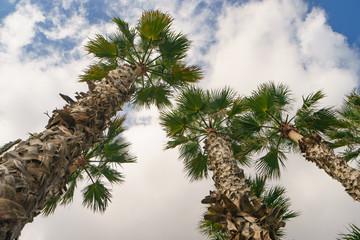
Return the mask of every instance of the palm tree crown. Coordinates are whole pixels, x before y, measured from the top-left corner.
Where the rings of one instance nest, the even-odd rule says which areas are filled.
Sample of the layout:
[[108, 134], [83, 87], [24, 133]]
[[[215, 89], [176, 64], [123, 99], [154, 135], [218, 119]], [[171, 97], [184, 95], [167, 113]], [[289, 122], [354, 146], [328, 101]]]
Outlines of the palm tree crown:
[[360, 140], [359, 132], [360, 128], [360, 94], [359, 90], [354, 90], [348, 95], [347, 95], [345, 100], [339, 111], [338, 111], [343, 122], [343, 127], [329, 133], [328, 136], [334, 141], [332, 146], [333, 148], [346, 147], [345, 151], [343, 153], [343, 157], [348, 161], [359, 158], [360, 150], [359, 148]]
[[292, 129], [295, 132], [300, 132], [305, 135], [314, 134], [321, 134], [337, 127], [340, 123], [337, 119], [332, 108], [327, 107], [319, 108], [318, 103], [325, 95], [320, 91], [302, 98], [302, 106], [297, 110], [294, 116], [290, 117], [292, 99], [290, 89], [286, 86], [282, 84], [275, 84], [270, 82], [259, 86], [257, 90], [249, 97], [244, 100], [245, 111], [234, 118], [231, 125], [234, 137], [243, 143], [240, 148], [238, 153], [246, 159], [253, 156], [259, 152], [264, 154], [255, 160], [257, 170], [264, 175], [270, 177], [279, 177], [281, 166], [285, 166], [286, 154], [289, 150], [298, 151], [297, 142], [290, 138], [289, 133]]
[[171, 104], [168, 98], [174, 89], [178, 89], [189, 83], [195, 82], [201, 78], [202, 74], [200, 68], [194, 65], [188, 66], [185, 61], [186, 55], [191, 43], [185, 35], [172, 31], [171, 27], [173, 20], [169, 15], [158, 11], [144, 11], [136, 26], [131, 28], [128, 23], [116, 17], [111, 20], [117, 25], [117, 31], [107, 36], [99, 35], [89, 41], [86, 47], [88, 53], [94, 55], [98, 60], [98, 62], [88, 67], [83, 75], [81, 75], [81, 81], [97, 81], [107, 76], [110, 70], [114, 69], [123, 64], [137, 65], [142, 67], [142, 72], [132, 85], [133, 96], [131, 101], [137, 106], [143, 106], [147, 107], [153, 104], [160, 108]]
[[176, 101], [177, 106], [175, 110], [162, 112], [161, 117], [162, 124], [168, 135], [171, 139], [167, 144], [166, 149], [179, 147], [180, 157], [184, 162], [185, 166], [185, 171], [191, 180], [197, 180], [208, 176], [207, 153], [203, 148], [203, 142], [206, 138], [207, 132], [213, 129], [222, 134], [229, 135], [229, 129], [226, 127], [230, 119], [242, 111], [241, 100], [232, 89], [228, 88], [204, 91], [191, 85], [182, 91]]

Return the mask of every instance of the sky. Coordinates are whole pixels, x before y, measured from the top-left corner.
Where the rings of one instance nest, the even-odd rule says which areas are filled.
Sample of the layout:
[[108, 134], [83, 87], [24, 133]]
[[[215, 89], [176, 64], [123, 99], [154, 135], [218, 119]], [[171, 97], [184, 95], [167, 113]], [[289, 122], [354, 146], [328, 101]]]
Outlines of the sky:
[[[0, 145], [18, 138], [26, 139], [30, 133], [43, 131], [48, 119], [44, 113], [65, 105], [58, 93], [74, 96], [75, 91], [86, 91], [87, 85], [78, 82], [78, 77], [93, 60], [84, 50], [85, 43], [97, 33], [108, 34], [115, 30], [115, 26], [109, 20], [116, 15], [134, 25], [143, 10], [159, 9], [175, 17], [174, 28], [189, 36], [192, 41], [192, 47], [189, 53], [189, 62], [204, 67], [205, 78], [198, 84], [206, 89], [230, 86], [243, 95], [249, 95], [259, 84], [270, 81], [286, 83], [292, 89], [294, 98], [300, 100], [303, 95], [322, 89], [327, 96], [321, 104], [339, 106], [344, 96], [359, 85], [360, 67], [360, 30], [358, 26], [360, 4], [358, 0], [232, 0], [224, 1], [208, 0], [200, 1], [186, 0], [182, 1], [162, 0], [149, 1], [141, 0], [56, 0], [52, 1], [0, 0]], [[70, 206], [58, 208], [54, 214], [48, 217], [38, 217], [23, 230], [20, 240], [100, 239], [199, 240], [207, 239], [196, 229], [206, 207], [199, 202], [214, 188], [211, 179], [190, 183], [183, 172], [176, 150], [162, 151], [167, 138], [159, 125], [157, 109], [127, 111], [129, 129], [123, 134], [132, 145], [131, 152], [137, 156], [137, 164], [124, 165], [122, 171], [126, 177], [124, 184], [112, 187], [113, 200], [104, 214], [94, 213], [82, 207], [79, 193]], [[285, 187], [292, 202], [292, 209], [301, 212], [301, 216], [288, 223], [285, 229], [289, 240], [312, 239], [322, 240], [335, 239], [339, 232], [345, 232], [348, 223], [360, 224], [360, 204], [353, 201], [344, 191], [342, 186], [300, 156], [293, 155], [288, 160], [281, 179], [275, 183]], [[252, 169], [245, 169], [250, 174]]]

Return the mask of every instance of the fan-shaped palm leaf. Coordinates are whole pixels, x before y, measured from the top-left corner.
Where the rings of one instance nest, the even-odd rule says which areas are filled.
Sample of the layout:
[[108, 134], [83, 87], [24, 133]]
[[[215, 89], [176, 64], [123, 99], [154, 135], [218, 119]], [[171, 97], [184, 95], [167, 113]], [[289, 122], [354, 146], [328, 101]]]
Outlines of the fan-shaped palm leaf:
[[144, 11], [144, 12], [141, 18], [138, 23], [137, 28], [143, 38], [147, 38], [145, 39], [150, 40], [156, 41], [166, 36], [165, 35], [169, 30], [173, 21], [173, 19], [167, 14], [165, 14], [157, 10], [155, 11]]
[[341, 233], [338, 235], [341, 237], [337, 239], [340, 240], [360, 240], [360, 228], [358, 227], [354, 224], [350, 224], [348, 231], [351, 233], [345, 233], [347, 234]]

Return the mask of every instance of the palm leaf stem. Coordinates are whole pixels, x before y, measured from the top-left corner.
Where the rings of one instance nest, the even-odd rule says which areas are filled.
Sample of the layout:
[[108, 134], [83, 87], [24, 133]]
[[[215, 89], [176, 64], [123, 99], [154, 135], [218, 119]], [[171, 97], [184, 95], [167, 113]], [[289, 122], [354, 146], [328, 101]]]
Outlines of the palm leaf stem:
[[166, 75], [170, 76], [170, 74], [161, 72], [153, 69], [149, 69], [149, 72], [156, 75], [161, 76], [162, 75]]
[[202, 115], [198, 109], [197, 111], [200, 117], [204, 124], [205, 124], [206, 128], [210, 128], [210, 127], [207, 123], [203, 116]]
[[214, 126], [215, 128], [221, 126], [221, 124], [225, 121], [229, 121], [229, 120], [228, 116], [227, 118], [224, 118], [221, 120], [215, 125]]
[[142, 87], [145, 88], [145, 83], [144, 76], [141, 76], [142, 82]]
[[156, 87], [155, 86], [152, 81], [150, 76], [149, 76], [147, 72], [145, 72], [145, 76], [146, 75], [148, 79], [151, 84], [152, 87]]
[[157, 67], [157, 66], [161, 66], [163, 64], [155, 64], [153, 65], [149, 66], [151, 65], [146, 65], [150, 68]]
[[297, 115], [293, 116], [294, 117], [290, 118], [290, 120], [285, 123], [290, 123], [296, 116]]
[[269, 113], [269, 115], [274, 121], [280, 125], [283, 124], [277, 120], [267, 109], [266, 112], [268, 115]]
[[277, 127], [267, 126], [261, 125], [263, 126], [259, 126], [265, 128], [278, 129]]
[[103, 140], [103, 142], [100, 142], [96, 147], [92, 148], [90, 152], [86, 153], [85, 152], [85, 156], [84, 157], [88, 160], [93, 157], [93, 153], [101, 147], [102, 147], [106, 144]]
[[154, 58], [154, 59], [147, 63], [147, 65], [148, 65], [155, 61], [159, 58], [162, 57], [162, 54], [158, 54], [160, 55]]
[[133, 56], [129, 55], [133, 60], [135, 62], [132, 62], [125, 58], [126, 57], [117, 56], [118, 58], [132, 65], [133, 65], [137, 62], [131, 57]]
[[92, 177], [90, 173], [89, 172], [86, 167], [84, 168], [83, 168], [87, 174], [93, 184], [95, 184], [95, 182]]
[[141, 61], [142, 58], [141, 58], [134, 45], [132, 43], [131, 46], [133, 49], [135, 54], [138, 59], [139, 60], [134, 62], [137, 62]]
[[[148, 44], [142, 59], [141, 61], [144, 63], [145, 63], [144, 60], [145, 62], [145, 58], [149, 49], [152, 42], [152, 38], [151, 38]], [[151, 54], [151, 51], [147, 57], [147, 60]]]

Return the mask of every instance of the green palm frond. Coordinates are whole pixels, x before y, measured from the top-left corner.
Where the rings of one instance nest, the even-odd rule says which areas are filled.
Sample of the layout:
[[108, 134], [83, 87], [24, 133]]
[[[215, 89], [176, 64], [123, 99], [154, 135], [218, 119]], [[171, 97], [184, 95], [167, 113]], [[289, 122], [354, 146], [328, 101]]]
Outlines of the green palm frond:
[[286, 191], [283, 187], [277, 186], [273, 186], [275, 187], [272, 187], [264, 193], [263, 198], [264, 198], [264, 202], [271, 208], [276, 208], [274, 207], [279, 206], [283, 209], [282, 213], [283, 212], [282, 218], [285, 222], [300, 215], [300, 213], [295, 211], [289, 210], [291, 205], [290, 200], [289, 198], [285, 196], [286, 192]]
[[250, 112], [251, 113], [246, 113], [242, 115], [238, 116], [235, 117], [231, 123], [232, 132], [236, 138], [240, 139], [247, 136], [253, 135], [261, 131], [262, 129], [262, 122], [258, 119], [256, 115]]
[[104, 212], [109, 202], [111, 202], [111, 198], [112, 196], [109, 189], [99, 180], [95, 180], [97, 181], [87, 186], [82, 190], [83, 198], [83, 205], [86, 207], [90, 208], [94, 211], [97, 211]]
[[191, 83], [195, 83], [203, 77], [203, 73], [199, 67], [194, 65], [187, 65], [186, 60], [187, 52], [190, 46], [190, 42], [186, 35], [170, 30], [173, 19], [166, 13], [158, 11], [144, 11], [135, 28], [131, 28], [128, 23], [121, 19], [116, 17], [111, 20], [117, 25], [117, 30], [113, 33], [107, 36], [97, 35], [89, 41], [86, 47], [87, 51], [97, 58], [97, 62], [86, 69], [84, 74], [80, 76], [80, 81], [90, 81], [103, 79], [110, 71], [124, 64], [136, 65], [138, 64], [144, 66], [142, 75], [137, 77], [132, 85], [129, 94], [133, 94], [130, 99], [137, 108], [148, 107], [153, 104], [160, 108], [171, 105], [170, 98], [176, 90], [178, 90]]
[[189, 125], [189, 122], [187, 118], [179, 111], [174, 111], [170, 112], [162, 112], [160, 116], [161, 124], [168, 136], [180, 135], [184, 134], [185, 131]]
[[[209, 112], [211, 114], [217, 113], [230, 107], [236, 97], [235, 91], [228, 87], [227, 87], [219, 89], [207, 91], [208, 98]], [[226, 111], [223, 113], [226, 114]]]
[[80, 80], [81, 82], [88, 81], [99, 81], [108, 75], [109, 71], [114, 69], [118, 66], [116, 62], [109, 63], [105, 63], [101, 62], [96, 64], [91, 65], [86, 69], [84, 70], [84, 74], [80, 75]]
[[188, 83], [195, 83], [203, 77], [202, 69], [198, 67], [193, 65], [189, 66], [179, 63], [181, 64], [176, 63], [178, 64], [173, 64], [171, 69], [172, 69], [170, 76], [171, 80], [170, 82], [175, 86], [183, 86]]
[[256, 176], [254, 179], [250, 178], [248, 179], [249, 185], [254, 195], [258, 198], [262, 197], [266, 189], [266, 185], [267, 177], [265, 176], [256, 175]]
[[206, 103], [207, 101], [207, 97], [205, 93], [206, 92], [201, 89], [193, 86], [189, 86], [189, 87], [182, 91], [180, 96], [177, 100], [178, 106], [179, 111], [186, 115], [193, 115], [202, 112], [208, 107]]
[[327, 107], [329, 108], [323, 108], [316, 111], [302, 112], [302, 115], [298, 114], [295, 119], [295, 123], [297, 128], [301, 130], [305, 134], [309, 134], [313, 131], [318, 131], [323, 133], [327, 131], [331, 131], [331, 130], [336, 128], [341, 125], [336, 115], [336, 112], [332, 109], [334, 108]]
[[168, 14], [165, 14], [157, 10], [155, 11], [144, 11], [141, 18], [138, 23], [137, 28], [142, 37], [148, 40], [156, 41], [162, 39], [169, 30], [173, 21], [173, 17], [172, 19]]
[[[127, 37], [119, 31], [116, 32], [109, 35], [109, 38], [111, 41], [116, 47], [117, 53], [117, 57], [124, 59], [128, 57], [130, 55], [128, 54], [133, 54], [134, 51], [133, 46], [133, 42], [130, 42], [128, 38], [127, 40]], [[135, 64], [135, 62], [130, 62], [133, 64]]]
[[339, 117], [340, 115], [339, 125], [331, 131], [326, 133], [329, 138], [333, 141], [330, 147], [334, 148], [345, 147], [345, 150], [340, 153], [347, 161], [358, 159], [360, 152], [360, 147], [359, 149], [360, 141], [360, 137], [359, 133], [360, 125], [360, 91], [355, 89], [348, 95], [346, 97], [342, 106], [338, 111]]
[[163, 58], [165, 62], [171, 62], [181, 60], [185, 58], [186, 57], [186, 53], [190, 46], [190, 42], [186, 36], [181, 34], [178, 34], [171, 32], [170, 33], [166, 35], [164, 39], [159, 45], [159, 51]]
[[238, 98], [234, 100], [233, 100], [230, 108], [227, 112], [227, 114], [230, 120], [231, 119], [235, 117], [235, 116], [239, 115], [245, 111], [246, 111], [246, 107], [244, 103], [244, 98]]
[[284, 153], [277, 148], [273, 147], [271, 147], [267, 153], [267, 154], [257, 160], [256, 169], [262, 174], [270, 178], [278, 178], [280, 177], [280, 173], [281, 167], [284, 167], [284, 160], [286, 160], [286, 157]]
[[116, 45], [107, 40], [103, 35], [97, 34], [95, 38], [94, 39], [90, 39], [88, 43], [88, 44], [84, 46], [90, 55], [90, 53], [101, 59], [106, 59], [110, 61], [110, 62], [114, 62], [116, 60], [117, 54], [117, 50]]
[[118, 184], [124, 182], [124, 177], [117, 169], [117, 167], [124, 163], [131, 163], [135, 162], [135, 158], [130, 153], [128, 149], [130, 144], [125, 141], [120, 135], [124, 130], [122, 125], [126, 118], [114, 118], [108, 129], [104, 133], [102, 141], [94, 145], [88, 152], [84, 153], [82, 157], [87, 160], [85, 166], [77, 169], [69, 175], [66, 191], [49, 202], [43, 211], [44, 215], [52, 214], [58, 204], [65, 205], [70, 204], [73, 200], [78, 183], [86, 178], [92, 183], [85, 187], [82, 191], [84, 199], [83, 201], [83, 205], [90, 208], [94, 211], [99, 211], [103, 212], [106, 208], [111, 197], [110, 190], [105, 184], [105, 181], [111, 184]]
[[207, 167], [207, 157], [203, 152], [198, 138], [193, 138], [195, 139], [190, 139], [185, 143], [181, 145], [180, 145], [179, 149], [180, 155], [180, 159], [182, 159], [184, 163], [184, 170], [187, 175], [190, 179], [192, 181], [199, 180], [205, 178], [207, 178], [208, 174]]
[[128, 23], [120, 19], [120, 18], [115, 17], [111, 20], [115, 23], [116, 23], [119, 30], [128, 41], [131, 45], [133, 45], [136, 34], [134, 29], [130, 29]]
[[170, 88], [166, 85], [162, 84], [159, 85], [147, 86], [144, 88], [139, 89], [134, 93], [133, 98], [134, 98], [133, 103], [136, 107], [142, 108], [143, 107], [149, 108], [152, 106], [150, 105], [155, 105], [157, 108], [161, 110], [165, 107], [171, 106], [171, 102], [169, 98], [168, 97], [171, 93], [172, 92]]
[[54, 213], [60, 201], [61, 197], [60, 195], [59, 195], [47, 202], [43, 210], [43, 216], [48, 217], [46, 216], [50, 216], [49, 215]]
[[125, 180], [122, 178], [124, 178], [122, 174], [115, 169], [108, 166], [109, 165], [101, 164], [97, 166], [98, 165], [89, 164], [87, 167], [88, 170], [92, 178], [100, 179], [101, 178], [105, 178], [110, 183], [121, 183]]
[[281, 114], [283, 111], [287, 111], [286, 106], [292, 101], [290, 91], [288, 87], [282, 84], [275, 85], [275, 83], [271, 82], [269, 83], [261, 84], [256, 91], [253, 92], [251, 96], [247, 98], [246, 104], [250, 110], [256, 114], [259, 119], [264, 119], [269, 117], [268, 115], [270, 114], [278, 119], [279, 123], [281, 120]]
[[300, 107], [300, 111], [311, 109], [314, 109], [316, 107], [320, 100], [324, 98], [325, 96], [325, 94], [320, 90], [316, 92], [308, 95], [305, 99], [303, 96], [303, 104], [301, 108]]
[[61, 203], [62, 205], [66, 205], [72, 202], [73, 200], [76, 188], [79, 181], [83, 180], [82, 171], [79, 169], [78, 169], [70, 175], [69, 180], [68, 178], [67, 190], [61, 199]]
[[345, 233], [347, 234], [341, 233], [338, 235], [341, 237], [336, 239], [340, 240], [360, 240], [360, 228], [358, 227], [354, 224], [350, 224], [348, 228], [346, 229], [351, 233]]

